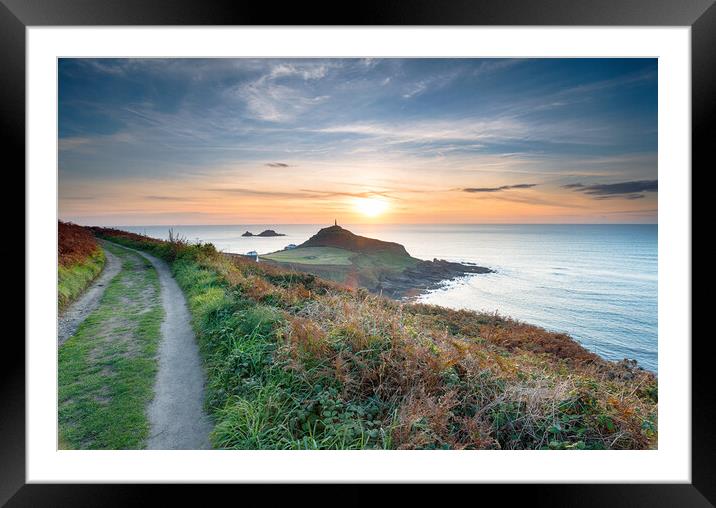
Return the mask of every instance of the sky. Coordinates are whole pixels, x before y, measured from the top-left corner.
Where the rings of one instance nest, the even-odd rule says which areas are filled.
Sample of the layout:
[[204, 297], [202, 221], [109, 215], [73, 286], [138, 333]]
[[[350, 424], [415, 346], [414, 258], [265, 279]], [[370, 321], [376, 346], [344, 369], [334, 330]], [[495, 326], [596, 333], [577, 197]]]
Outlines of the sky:
[[58, 174], [60, 219], [90, 225], [280, 224], [371, 223], [651, 223], [657, 222], [657, 59], [59, 59], [59, 107]]

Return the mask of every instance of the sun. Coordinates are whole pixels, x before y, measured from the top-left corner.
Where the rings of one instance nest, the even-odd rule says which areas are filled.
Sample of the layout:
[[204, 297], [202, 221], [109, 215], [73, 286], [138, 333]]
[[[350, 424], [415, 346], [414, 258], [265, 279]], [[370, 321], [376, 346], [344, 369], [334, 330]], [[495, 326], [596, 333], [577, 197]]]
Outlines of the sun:
[[369, 197], [365, 198], [356, 198], [354, 201], [354, 206], [357, 212], [369, 217], [376, 217], [384, 213], [389, 207], [388, 203], [385, 199], [378, 197]]

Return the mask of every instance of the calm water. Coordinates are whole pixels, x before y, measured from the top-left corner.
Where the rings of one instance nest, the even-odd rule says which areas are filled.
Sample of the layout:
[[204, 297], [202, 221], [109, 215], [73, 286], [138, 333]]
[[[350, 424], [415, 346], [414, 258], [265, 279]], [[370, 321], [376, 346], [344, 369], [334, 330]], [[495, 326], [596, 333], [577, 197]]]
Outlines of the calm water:
[[[422, 296], [421, 301], [450, 307], [497, 312], [552, 330], [568, 333], [588, 348], [609, 359], [635, 358], [646, 369], [657, 371], [657, 225], [345, 225], [348, 229], [359, 234], [403, 244], [411, 255], [424, 259], [440, 258], [455, 261], [469, 261], [494, 269], [497, 273], [471, 275]], [[266, 225], [208, 226], [175, 226], [173, 230], [188, 239], [214, 243], [218, 249], [230, 252], [245, 253], [254, 249], [261, 254], [277, 250], [290, 243], [300, 244], [316, 232], [321, 225]], [[167, 238], [168, 226], [124, 227], [121, 228], [159, 238]], [[245, 238], [240, 235], [247, 230], [257, 233], [269, 228], [288, 235], [284, 237], [266, 238]]]

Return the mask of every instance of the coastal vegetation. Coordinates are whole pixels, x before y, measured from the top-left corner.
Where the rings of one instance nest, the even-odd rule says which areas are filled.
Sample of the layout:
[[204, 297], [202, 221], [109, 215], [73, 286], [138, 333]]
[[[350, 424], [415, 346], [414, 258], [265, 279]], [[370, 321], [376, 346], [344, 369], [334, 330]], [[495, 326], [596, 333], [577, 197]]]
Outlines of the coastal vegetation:
[[99, 275], [103, 268], [105, 261], [104, 253], [97, 243], [96, 239], [86, 228], [70, 223], [58, 221], [58, 309], [63, 310], [82, 293], [87, 286]]
[[152, 397], [157, 367], [156, 355], [163, 312], [157, 275], [150, 262], [139, 255], [126, 249], [107, 243], [106, 248], [121, 260], [122, 268], [118, 275], [111, 280], [101, 298], [98, 308], [85, 319], [74, 334], [58, 349], [58, 399], [60, 447], [78, 449], [134, 449], [143, 448], [149, 429], [145, 408]]
[[586, 350], [569, 337], [494, 314], [451, 310], [434, 306], [404, 303], [300, 271], [218, 252], [211, 244], [191, 244], [180, 238], [167, 242], [112, 229], [94, 228], [94, 234], [117, 243], [149, 251], [170, 262], [176, 279], [186, 294], [207, 374], [206, 406], [216, 425], [211, 436], [213, 447], [240, 449], [644, 449], [657, 447], [657, 378], [628, 361], [609, 362]]

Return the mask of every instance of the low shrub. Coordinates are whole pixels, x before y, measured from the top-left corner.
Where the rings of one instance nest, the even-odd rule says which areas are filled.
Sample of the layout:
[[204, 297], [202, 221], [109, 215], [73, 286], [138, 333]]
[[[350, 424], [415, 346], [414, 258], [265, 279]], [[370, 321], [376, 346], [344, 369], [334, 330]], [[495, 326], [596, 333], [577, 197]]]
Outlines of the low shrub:
[[104, 253], [97, 243], [93, 235], [84, 227], [60, 221], [58, 225], [58, 301], [59, 311], [63, 310], [83, 292], [87, 287], [100, 273], [104, 267], [105, 259]]
[[91, 256], [95, 253], [99, 248], [94, 236], [89, 229], [69, 222], [58, 221], [58, 255], [59, 265], [67, 267], [85, 262]]

